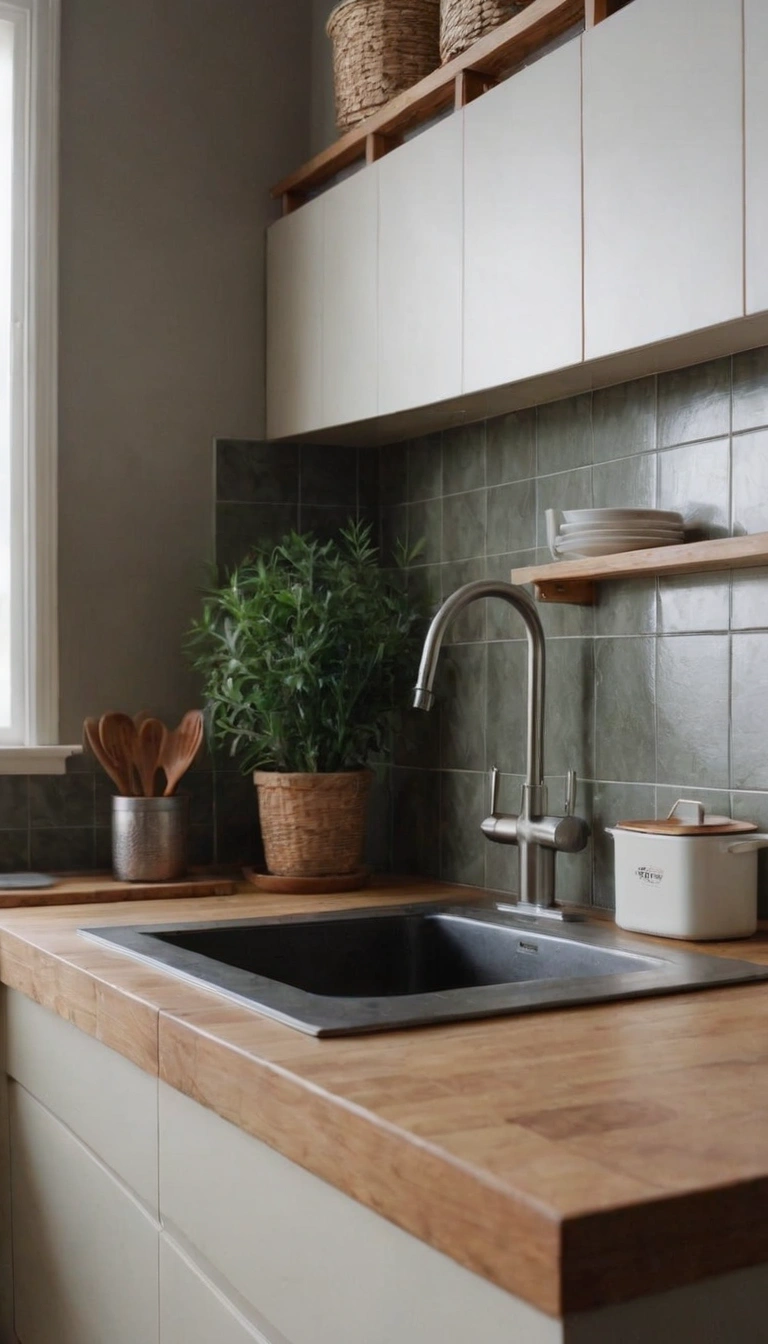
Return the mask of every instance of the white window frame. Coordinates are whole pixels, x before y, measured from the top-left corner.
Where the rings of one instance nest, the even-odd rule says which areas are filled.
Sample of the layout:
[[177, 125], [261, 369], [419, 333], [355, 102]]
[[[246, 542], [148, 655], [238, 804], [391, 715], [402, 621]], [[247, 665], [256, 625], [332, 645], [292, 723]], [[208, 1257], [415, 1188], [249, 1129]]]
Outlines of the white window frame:
[[14, 412], [12, 459], [14, 479], [12, 507], [17, 524], [15, 557], [24, 581], [12, 599], [12, 624], [16, 653], [12, 679], [14, 699], [12, 733], [0, 734], [0, 773], [60, 772], [75, 748], [58, 746], [57, 508], [58, 140], [60, 0], [0, 0], [0, 18], [14, 24], [15, 54], [14, 240], [13, 305], [14, 330], [12, 375]]

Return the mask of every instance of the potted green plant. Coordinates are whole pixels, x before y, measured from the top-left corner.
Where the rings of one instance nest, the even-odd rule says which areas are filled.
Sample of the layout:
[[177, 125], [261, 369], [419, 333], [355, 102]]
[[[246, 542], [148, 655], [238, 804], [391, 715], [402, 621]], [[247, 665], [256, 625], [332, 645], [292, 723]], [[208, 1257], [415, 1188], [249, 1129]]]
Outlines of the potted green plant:
[[399, 548], [399, 564], [393, 571], [381, 568], [369, 525], [350, 523], [333, 541], [292, 533], [273, 549], [255, 553], [205, 596], [201, 617], [193, 625], [189, 641], [193, 665], [203, 677], [209, 727], [214, 740], [238, 757], [246, 774], [253, 770], [267, 866], [271, 874], [301, 877], [350, 874], [362, 865], [368, 801], [372, 777], [368, 762], [385, 748], [395, 715], [406, 704], [419, 653], [421, 612], [406, 592], [404, 565], [414, 556]]

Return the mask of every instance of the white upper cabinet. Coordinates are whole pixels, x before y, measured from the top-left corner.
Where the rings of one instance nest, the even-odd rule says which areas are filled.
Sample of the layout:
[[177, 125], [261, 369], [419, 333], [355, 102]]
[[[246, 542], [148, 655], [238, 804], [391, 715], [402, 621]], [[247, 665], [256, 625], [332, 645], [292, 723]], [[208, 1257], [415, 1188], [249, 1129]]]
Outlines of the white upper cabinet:
[[465, 111], [464, 239], [464, 391], [472, 392], [579, 362], [582, 355], [581, 69], [579, 43], [573, 40], [469, 105]]
[[462, 335], [462, 116], [454, 115], [387, 155], [379, 162], [379, 415], [441, 401], [461, 393]]
[[325, 197], [320, 197], [279, 221], [269, 231], [267, 237], [267, 430], [269, 438], [288, 437], [320, 427], [323, 423], [322, 318]]
[[339, 425], [376, 416], [377, 407], [377, 250], [378, 166], [372, 165], [328, 191], [325, 196], [323, 289], [323, 418], [326, 425]]
[[768, 3], [764, 0], [745, 0], [745, 68], [746, 80], [745, 101], [746, 123], [746, 307], [748, 313], [768, 310]]
[[[583, 41], [585, 289], [585, 354], [587, 359], [636, 347], [733, 319], [743, 315], [743, 255], [742, 0], [635, 0], [631, 5], [585, 34]], [[763, 0], [751, 0], [754, 10], [765, 8]]]

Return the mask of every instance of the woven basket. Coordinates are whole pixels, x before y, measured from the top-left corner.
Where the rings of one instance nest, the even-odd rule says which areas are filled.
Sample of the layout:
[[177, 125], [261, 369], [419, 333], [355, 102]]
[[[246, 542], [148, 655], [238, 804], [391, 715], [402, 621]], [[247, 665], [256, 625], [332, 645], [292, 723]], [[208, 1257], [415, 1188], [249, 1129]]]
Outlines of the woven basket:
[[354, 871], [361, 866], [365, 839], [368, 800], [373, 776], [369, 770], [319, 774], [254, 772], [267, 868], [271, 874], [284, 876], [307, 877], [331, 875], [338, 876]]
[[342, 0], [332, 11], [327, 22], [326, 30], [333, 43], [334, 77], [337, 125], [340, 133], [356, 126], [398, 94], [411, 87], [439, 65], [439, 0]]
[[528, 6], [531, 0], [521, 0], [517, 3], [511, 3], [507, 0], [440, 0], [440, 56], [442, 65], [461, 53], [482, 37]]

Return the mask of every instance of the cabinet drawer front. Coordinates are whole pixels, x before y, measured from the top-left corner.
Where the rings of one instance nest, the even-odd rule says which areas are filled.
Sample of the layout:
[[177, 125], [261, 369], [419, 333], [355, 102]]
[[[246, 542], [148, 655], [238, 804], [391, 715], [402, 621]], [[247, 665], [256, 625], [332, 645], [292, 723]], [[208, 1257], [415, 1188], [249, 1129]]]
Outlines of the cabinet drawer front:
[[160, 1083], [161, 1214], [170, 1236], [176, 1231], [254, 1308], [268, 1335], [279, 1331], [295, 1344], [462, 1344], [477, 1338], [485, 1344], [507, 1344], [518, 1338], [529, 1344], [559, 1344], [559, 1323], [478, 1277], [165, 1084]]
[[153, 1213], [157, 1214], [157, 1079], [47, 1009], [15, 991], [6, 991], [8, 1073], [79, 1137], [90, 1149], [130, 1187]]
[[283, 1344], [275, 1337], [270, 1341], [267, 1336], [246, 1320], [210, 1281], [166, 1236], [162, 1234], [160, 1246], [160, 1333], [162, 1344]]
[[158, 1227], [119, 1183], [73, 1135], [20, 1087], [10, 1084], [13, 1214], [13, 1244], [16, 1331], [23, 1344], [158, 1344]]

